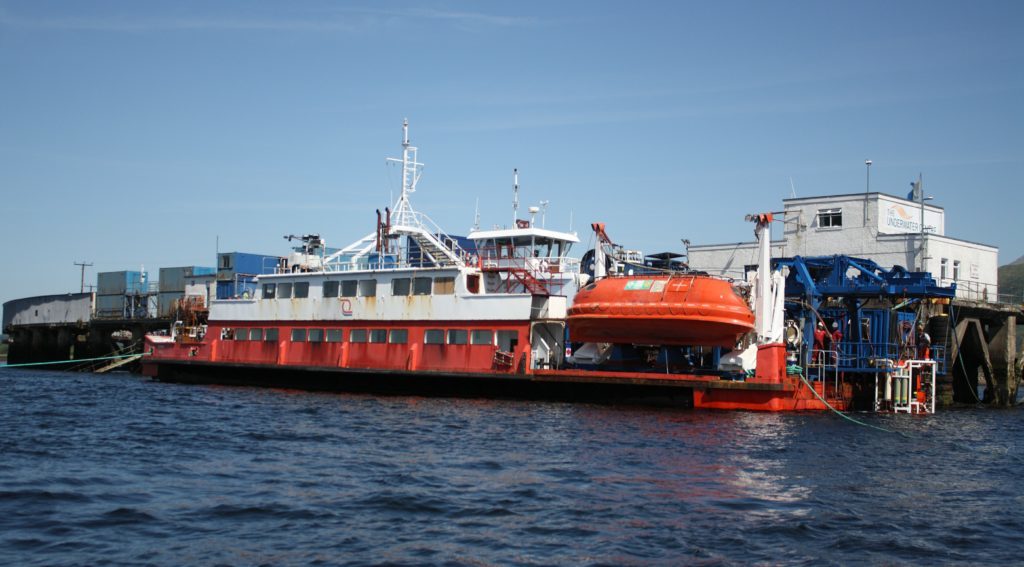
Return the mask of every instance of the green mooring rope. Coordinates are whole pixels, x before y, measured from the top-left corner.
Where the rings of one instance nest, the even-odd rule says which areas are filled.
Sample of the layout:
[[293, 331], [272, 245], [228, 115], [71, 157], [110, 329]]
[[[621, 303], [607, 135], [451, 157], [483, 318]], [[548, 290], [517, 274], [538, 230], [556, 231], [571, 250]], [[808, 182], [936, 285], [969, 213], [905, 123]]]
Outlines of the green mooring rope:
[[36, 366], [62, 364], [69, 364], [95, 361], [108, 360], [140, 356], [147, 356], [151, 354], [147, 352], [140, 353], [91, 358], [59, 361], [39, 362], [12, 364], [2, 365], [9, 368], [14, 367]]

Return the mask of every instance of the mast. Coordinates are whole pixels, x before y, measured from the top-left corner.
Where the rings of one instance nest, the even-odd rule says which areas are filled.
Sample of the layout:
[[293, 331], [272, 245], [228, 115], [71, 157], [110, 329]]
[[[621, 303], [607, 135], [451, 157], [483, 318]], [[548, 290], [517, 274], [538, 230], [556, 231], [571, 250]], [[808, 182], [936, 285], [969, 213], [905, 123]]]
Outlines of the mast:
[[518, 171], [516, 167], [514, 170], [514, 188], [513, 211], [513, 222], [511, 226], [514, 228], [516, 225], [518, 218], [517, 212], [519, 207], [519, 201], [518, 196], [519, 190], [518, 175]]
[[417, 148], [410, 144], [408, 129], [408, 119], [403, 119], [403, 151], [401, 160], [394, 158], [387, 158], [387, 161], [402, 163], [402, 190], [400, 196], [395, 205], [391, 215], [392, 224], [402, 226], [417, 226], [416, 215], [409, 201], [409, 194], [414, 193], [424, 164], [417, 162]]

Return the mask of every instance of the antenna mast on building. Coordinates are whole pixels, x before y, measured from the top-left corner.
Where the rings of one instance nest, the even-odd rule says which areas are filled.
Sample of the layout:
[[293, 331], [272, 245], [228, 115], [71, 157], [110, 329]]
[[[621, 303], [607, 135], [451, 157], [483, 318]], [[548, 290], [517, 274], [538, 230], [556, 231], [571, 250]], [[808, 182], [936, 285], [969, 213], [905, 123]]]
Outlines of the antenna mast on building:
[[88, 263], [84, 262], [74, 262], [74, 265], [81, 267], [81, 282], [80, 293], [84, 293], [84, 287], [85, 289], [84, 280], [84, 271], [87, 266], [93, 266], [93, 263]]

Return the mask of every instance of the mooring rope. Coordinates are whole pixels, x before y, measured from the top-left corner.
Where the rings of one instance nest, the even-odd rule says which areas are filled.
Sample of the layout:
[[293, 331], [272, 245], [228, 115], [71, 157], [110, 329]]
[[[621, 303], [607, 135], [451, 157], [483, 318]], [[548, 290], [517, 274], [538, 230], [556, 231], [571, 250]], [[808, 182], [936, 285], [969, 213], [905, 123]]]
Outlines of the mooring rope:
[[140, 353], [110, 356], [82, 359], [76, 359], [60, 361], [36, 362], [29, 363], [7, 364], [3, 365], [3, 367], [14, 367], [37, 366], [45, 365], [66, 364], [117, 359], [131, 357], [138, 357], [147, 356], [152, 353], [147, 352]]

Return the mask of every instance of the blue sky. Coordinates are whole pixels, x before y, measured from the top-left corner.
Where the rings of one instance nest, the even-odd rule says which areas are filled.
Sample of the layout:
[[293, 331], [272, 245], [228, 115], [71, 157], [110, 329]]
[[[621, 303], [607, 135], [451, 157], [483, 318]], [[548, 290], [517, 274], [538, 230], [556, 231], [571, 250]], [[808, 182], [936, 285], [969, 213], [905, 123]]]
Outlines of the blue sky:
[[570, 214], [585, 243], [589, 222], [603, 220], [615, 241], [650, 252], [679, 249], [681, 237], [702, 244], [750, 239], [744, 213], [778, 209], [794, 184], [797, 196], [864, 191], [866, 158], [872, 159], [871, 190], [903, 195], [920, 172], [936, 204], [947, 208], [947, 235], [999, 246], [1001, 264], [1024, 255], [1021, 221], [1024, 199], [1024, 5], [1020, 2], [72, 2], [0, 1], [0, 217], [6, 242], [0, 251], [0, 300], [78, 290], [78, 260], [92, 261], [87, 280], [95, 282], [95, 271], [214, 264], [218, 237], [220, 249], [283, 254], [286, 233], [320, 232], [331, 245], [342, 245], [373, 230], [374, 208], [383, 208], [398, 188], [398, 173], [383, 158], [398, 155], [402, 119], [408, 116], [425, 171], [413, 204], [452, 233], [468, 232], [478, 199], [484, 227], [510, 222], [512, 168], [519, 168], [523, 206], [549, 199], [548, 228], [568, 228]]

